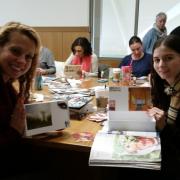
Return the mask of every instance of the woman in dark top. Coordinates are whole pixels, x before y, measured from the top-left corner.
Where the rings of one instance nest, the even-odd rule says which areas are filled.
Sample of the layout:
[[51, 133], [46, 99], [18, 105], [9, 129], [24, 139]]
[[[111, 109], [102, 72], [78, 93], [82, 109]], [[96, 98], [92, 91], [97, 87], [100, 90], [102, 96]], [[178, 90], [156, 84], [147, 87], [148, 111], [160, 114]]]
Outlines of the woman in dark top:
[[131, 66], [132, 68], [132, 72], [133, 76], [138, 77], [144, 76], [148, 76], [150, 72], [152, 57], [153, 56], [147, 53], [143, 52], [143, 47], [142, 42], [140, 38], [136, 36], [134, 36], [130, 38], [129, 42], [129, 46], [132, 52], [130, 55], [125, 56], [122, 60], [122, 61], [119, 65], [120, 69], [123, 66]]
[[162, 162], [161, 166], [162, 174], [166, 179], [180, 179], [180, 38], [177, 36], [171, 35], [159, 40], [155, 44], [153, 52], [153, 65], [151, 74], [152, 96], [153, 108], [149, 110], [149, 114], [155, 118], [156, 122], [156, 127], [160, 134], [161, 142]]
[[[19, 147], [21, 138], [23, 134], [25, 127], [25, 116], [24, 103], [27, 103], [30, 95], [30, 88], [32, 79], [35, 72], [39, 54], [40, 42], [39, 37], [35, 30], [28, 26], [17, 22], [9, 22], [0, 28], [0, 154], [1, 164], [4, 168], [1, 167], [2, 174], [7, 165], [8, 170], [15, 168], [19, 161], [18, 156], [21, 152]], [[16, 80], [16, 90], [13, 85], [13, 84]], [[12, 164], [17, 164], [11, 168]]]

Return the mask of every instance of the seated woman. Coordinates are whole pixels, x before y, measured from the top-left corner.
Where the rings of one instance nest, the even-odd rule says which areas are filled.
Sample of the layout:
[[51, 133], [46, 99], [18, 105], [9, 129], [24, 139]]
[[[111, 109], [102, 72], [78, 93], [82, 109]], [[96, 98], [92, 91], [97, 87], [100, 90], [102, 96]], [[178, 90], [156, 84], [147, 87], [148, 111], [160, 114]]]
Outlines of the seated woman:
[[41, 46], [40, 50], [39, 63], [39, 67], [37, 69], [37, 73], [43, 75], [47, 75], [54, 74], [56, 73], [56, 69], [54, 60], [54, 56], [53, 54], [48, 48], [44, 47]]
[[66, 61], [65, 64], [66, 65], [70, 64], [75, 65], [80, 65], [82, 66], [82, 70], [85, 74], [85, 76], [97, 76], [98, 72], [98, 60], [97, 56], [93, 53], [92, 54], [92, 49], [91, 44], [88, 40], [88, 39], [84, 37], [80, 37], [76, 39], [75, 40], [72, 44], [71, 48], [72, 52], [71, 54]]
[[119, 65], [120, 69], [123, 66], [131, 66], [132, 68], [132, 75], [136, 77], [147, 76], [150, 72], [152, 57], [153, 56], [145, 52], [143, 52], [143, 47], [142, 42], [140, 38], [136, 36], [132, 36], [129, 41], [129, 46], [132, 52], [130, 55], [125, 56], [122, 60], [122, 61]]

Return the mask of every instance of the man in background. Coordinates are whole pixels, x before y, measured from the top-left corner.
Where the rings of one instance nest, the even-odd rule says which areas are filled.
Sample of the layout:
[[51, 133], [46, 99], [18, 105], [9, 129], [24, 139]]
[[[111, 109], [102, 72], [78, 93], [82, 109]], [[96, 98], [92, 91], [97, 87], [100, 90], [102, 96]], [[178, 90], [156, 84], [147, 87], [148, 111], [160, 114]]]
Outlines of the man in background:
[[167, 20], [167, 15], [163, 12], [161, 12], [156, 15], [156, 19], [154, 24], [152, 28], [146, 33], [143, 39], [144, 51], [150, 54], [152, 54], [152, 51], [154, 44], [158, 39], [167, 35], [167, 30], [165, 25]]

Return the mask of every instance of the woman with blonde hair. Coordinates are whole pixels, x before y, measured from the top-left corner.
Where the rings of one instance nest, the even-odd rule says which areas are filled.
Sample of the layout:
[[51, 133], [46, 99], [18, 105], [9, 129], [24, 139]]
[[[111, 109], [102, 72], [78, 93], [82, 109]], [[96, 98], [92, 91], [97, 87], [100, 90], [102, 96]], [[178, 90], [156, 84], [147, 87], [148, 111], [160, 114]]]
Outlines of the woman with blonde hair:
[[[1, 163], [5, 169], [6, 165], [7, 165], [9, 169], [13, 162], [18, 163], [18, 153], [20, 153], [20, 148], [17, 146], [20, 145], [22, 135], [23, 135], [25, 127], [25, 120], [26, 116], [25, 114], [24, 103], [27, 103], [30, 96], [30, 89], [32, 80], [34, 75], [36, 71], [36, 66], [38, 62], [39, 55], [40, 41], [39, 37], [36, 31], [32, 28], [26, 25], [22, 24], [18, 22], [9, 22], [0, 28], [0, 143]], [[14, 88], [13, 83], [17, 80], [17, 90]], [[11, 169], [15, 168], [16, 166]]]

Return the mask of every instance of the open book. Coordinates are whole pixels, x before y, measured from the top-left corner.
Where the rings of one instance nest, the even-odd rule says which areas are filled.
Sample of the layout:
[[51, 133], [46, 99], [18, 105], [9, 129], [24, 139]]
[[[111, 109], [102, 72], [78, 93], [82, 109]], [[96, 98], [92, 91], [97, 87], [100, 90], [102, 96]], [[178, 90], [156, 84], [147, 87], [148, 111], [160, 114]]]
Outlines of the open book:
[[106, 166], [129, 167], [149, 169], [160, 169], [161, 155], [161, 150], [160, 139], [157, 132], [155, 130], [155, 122], [152, 118], [148, 116], [146, 112], [142, 111], [109, 111], [108, 118], [109, 118], [103, 129], [96, 134], [91, 150], [89, 161], [89, 165], [94, 166]]
[[139, 132], [131, 131], [113, 132], [109, 133], [101, 131], [99, 131], [96, 135], [92, 146], [89, 161], [89, 165], [92, 166], [105, 166], [126, 167], [141, 168], [158, 170], [160, 169], [161, 153], [160, 139], [155, 132]]

